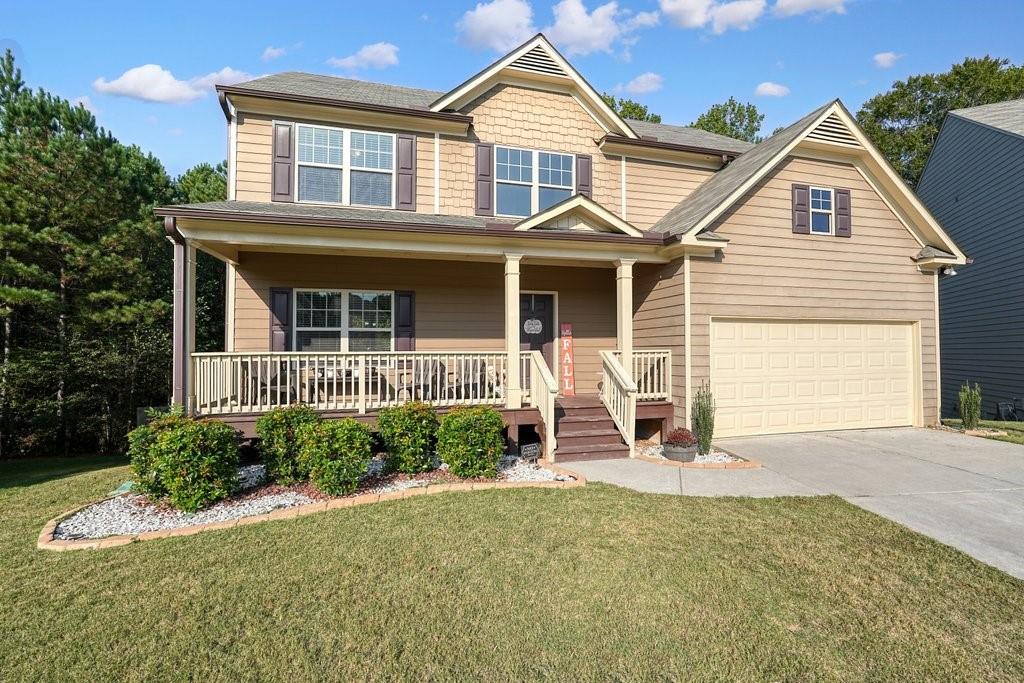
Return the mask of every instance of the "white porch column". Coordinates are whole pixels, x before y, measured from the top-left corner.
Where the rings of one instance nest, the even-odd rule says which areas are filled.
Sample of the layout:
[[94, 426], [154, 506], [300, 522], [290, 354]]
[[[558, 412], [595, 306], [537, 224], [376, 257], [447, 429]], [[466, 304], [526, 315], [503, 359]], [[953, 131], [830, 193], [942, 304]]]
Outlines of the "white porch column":
[[632, 378], [633, 334], [633, 265], [636, 259], [620, 259], [615, 262], [616, 266], [616, 293], [617, 347], [621, 354], [622, 365], [628, 375]]
[[519, 408], [522, 404], [522, 396], [520, 370], [520, 271], [521, 254], [505, 254], [505, 335], [507, 360], [506, 367], [506, 408]]
[[194, 246], [177, 240], [174, 244], [172, 345], [172, 402], [184, 407], [187, 413], [194, 407], [189, 404], [192, 385], [192, 369], [191, 356], [195, 348], [195, 291], [196, 273], [195, 268], [196, 254]]

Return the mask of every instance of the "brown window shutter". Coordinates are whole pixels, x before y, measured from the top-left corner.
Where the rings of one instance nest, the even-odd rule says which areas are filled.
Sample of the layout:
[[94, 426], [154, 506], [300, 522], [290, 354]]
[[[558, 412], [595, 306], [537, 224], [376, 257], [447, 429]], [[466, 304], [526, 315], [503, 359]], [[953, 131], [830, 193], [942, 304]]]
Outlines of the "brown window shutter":
[[415, 293], [411, 291], [395, 291], [395, 351], [415, 351]]
[[396, 209], [408, 211], [416, 211], [416, 136], [409, 134], [398, 134], [396, 137], [397, 151], [396, 176]]
[[810, 234], [809, 185], [792, 184], [792, 232], [799, 234]]
[[588, 198], [592, 198], [592, 157], [589, 155], [576, 155], [576, 193], [586, 196]]
[[839, 237], [852, 237], [851, 206], [851, 191], [847, 189], [834, 189], [835, 201], [835, 207], [836, 225], [835, 234]]
[[292, 310], [292, 288], [271, 288], [270, 293], [270, 351], [292, 351]]
[[475, 215], [494, 216], [493, 202], [494, 190], [494, 168], [493, 145], [485, 143], [476, 144], [475, 171]]
[[283, 202], [294, 202], [293, 181], [293, 160], [294, 156], [293, 129], [293, 124], [275, 122], [273, 128], [272, 173], [272, 201]]

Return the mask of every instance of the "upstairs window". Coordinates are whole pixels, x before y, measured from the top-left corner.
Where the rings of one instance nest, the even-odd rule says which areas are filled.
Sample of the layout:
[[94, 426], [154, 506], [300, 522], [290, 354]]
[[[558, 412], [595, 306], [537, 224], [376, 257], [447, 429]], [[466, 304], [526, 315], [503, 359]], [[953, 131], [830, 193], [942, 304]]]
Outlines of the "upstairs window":
[[496, 214], [503, 216], [528, 217], [564, 200], [573, 195], [574, 181], [574, 155], [507, 147], [495, 146], [495, 200]]
[[298, 202], [328, 203], [392, 208], [394, 204], [394, 153], [395, 135], [300, 124], [297, 127], [297, 174]]
[[824, 188], [810, 187], [810, 233], [829, 235], [833, 233], [834, 213], [833, 190]]

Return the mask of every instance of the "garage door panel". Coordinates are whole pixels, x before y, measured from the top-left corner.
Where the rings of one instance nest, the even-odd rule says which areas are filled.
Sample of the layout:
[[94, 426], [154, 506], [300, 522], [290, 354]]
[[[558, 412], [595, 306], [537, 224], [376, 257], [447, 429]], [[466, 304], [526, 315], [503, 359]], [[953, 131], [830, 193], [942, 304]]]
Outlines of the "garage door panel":
[[802, 321], [715, 321], [711, 325], [712, 386], [718, 407], [716, 434], [721, 436], [908, 425], [912, 423], [913, 405], [912, 329], [909, 323], [847, 323]]

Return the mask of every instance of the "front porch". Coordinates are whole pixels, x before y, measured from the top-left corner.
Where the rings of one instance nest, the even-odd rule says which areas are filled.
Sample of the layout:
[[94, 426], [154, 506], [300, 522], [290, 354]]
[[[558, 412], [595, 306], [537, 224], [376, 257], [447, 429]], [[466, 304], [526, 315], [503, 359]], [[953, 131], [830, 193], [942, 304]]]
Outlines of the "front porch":
[[[329, 416], [373, 420], [378, 410], [415, 400], [425, 402], [442, 411], [461, 406], [490, 405], [502, 411], [514, 448], [520, 427], [534, 427], [548, 459], [555, 457], [558, 399], [591, 396], [604, 406], [624, 446], [632, 453], [638, 418], [671, 419], [671, 353], [663, 349], [633, 349], [633, 270], [641, 255], [623, 257], [638, 245], [603, 236], [597, 241], [571, 236], [594, 250], [566, 252], [562, 258], [541, 238], [542, 249], [459, 254], [454, 244], [440, 254], [380, 245], [374, 249], [280, 244], [287, 239], [276, 228], [273, 236], [251, 232], [228, 233], [223, 223], [188, 222], [184, 227], [171, 221], [167, 230], [175, 244], [174, 400], [192, 414], [226, 420], [248, 435], [257, 416], [276, 407], [304, 403]], [[225, 352], [197, 353], [194, 347], [195, 250], [201, 249], [227, 262], [228, 283]], [[517, 234], [504, 238], [526, 247], [536, 243]], [[494, 236], [470, 236], [473, 250]]]

